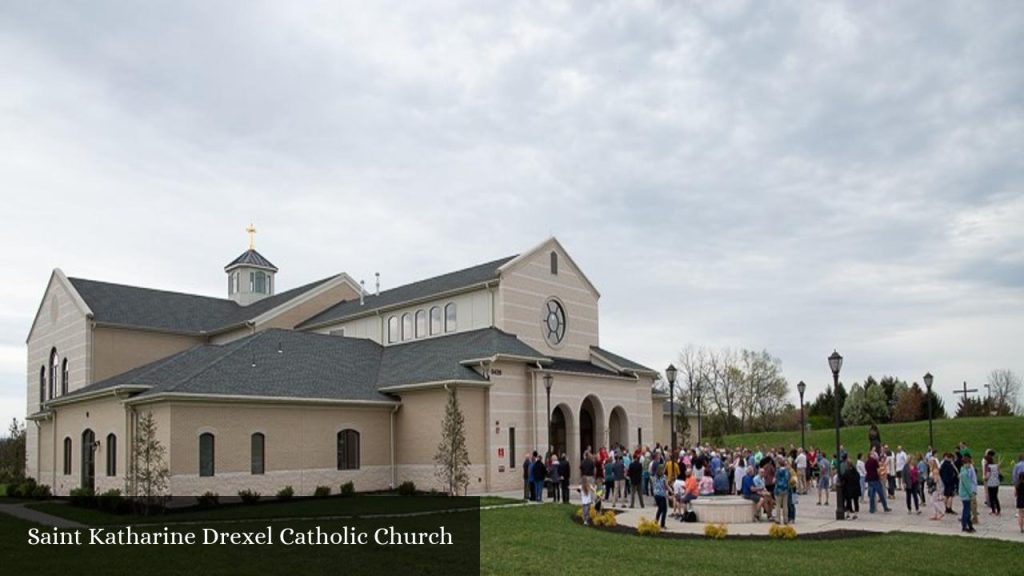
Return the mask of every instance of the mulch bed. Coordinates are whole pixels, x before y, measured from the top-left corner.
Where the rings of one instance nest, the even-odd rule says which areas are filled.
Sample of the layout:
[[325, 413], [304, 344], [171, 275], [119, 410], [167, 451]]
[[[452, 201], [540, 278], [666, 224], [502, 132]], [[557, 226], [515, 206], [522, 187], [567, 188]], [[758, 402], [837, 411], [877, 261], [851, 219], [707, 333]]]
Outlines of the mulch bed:
[[[843, 529], [820, 532], [800, 533], [798, 528], [796, 540], [832, 540], [867, 537], [882, 535], [877, 532]], [[687, 533], [663, 532], [656, 536], [643, 536], [647, 538], [658, 538], [684, 540], [712, 540], [701, 534]], [[614, 527], [601, 527], [591, 526], [592, 529], [633, 536], [639, 536], [635, 527], [618, 525]], [[767, 535], [730, 535], [725, 538], [732, 540], [770, 540], [774, 539]], [[570, 519], [579, 526], [583, 526], [582, 518], [575, 518], [575, 511]]]

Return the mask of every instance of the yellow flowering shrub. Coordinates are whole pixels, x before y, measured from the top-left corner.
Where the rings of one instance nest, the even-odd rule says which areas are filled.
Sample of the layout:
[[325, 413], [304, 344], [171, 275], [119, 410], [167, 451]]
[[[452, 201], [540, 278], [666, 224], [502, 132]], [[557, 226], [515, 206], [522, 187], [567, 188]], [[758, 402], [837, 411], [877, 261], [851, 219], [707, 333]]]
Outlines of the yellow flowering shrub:
[[645, 536], [655, 536], [661, 534], [661, 528], [658, 523], [645, 517], [641, 517], [638, 524], [637, 530], [638, 534]]
[[711, 539], [724, 539], [728, 533], [727, 527], [723, 524], [706, 524], [704, 528], [704, 536]]
[[794, 527], [789, 525], [783, 526], [773, 524], [769, 529], [769, 536], [773, 538], [791, 540], [796, 539], [797, 533]]
[[612, 511], [608, 510], [601, 514], [594, 516], [592, 521], [595, 526], [602, 527], [613, 527], [617, 526], [617, 521], [615, 515]]

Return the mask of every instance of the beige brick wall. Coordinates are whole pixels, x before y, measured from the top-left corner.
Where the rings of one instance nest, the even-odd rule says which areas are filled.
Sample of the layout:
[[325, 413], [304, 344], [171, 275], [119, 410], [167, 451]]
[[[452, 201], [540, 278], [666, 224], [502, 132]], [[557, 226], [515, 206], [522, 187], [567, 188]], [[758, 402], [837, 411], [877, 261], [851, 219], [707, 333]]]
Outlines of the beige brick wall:
[[[269, 494], [291, 484], [298, 494], [311, 494], [317, 485], [328, 485], [336, 492], [341, 483], [351, 480], [359, 491], [386, 489], [390, 483], [390, 407], [374, 407], [173, 402], [170, 408], [171, 440], [170, 466], [174, 495], [196, 495], [211, 490], [227, 496], [247, 487]], [[337, 470], [336, 434], [349, 427], [360, 432], [360, 470]], [[199, 435], [208, 431], [215, 435], [215, 477], [199, 477]], [[265, 475], [251, 475], [251, 435], [257, 432], [265, 434]]]
[[96, 326], [93, 332], [94, 366], [93, 381], [99, 382], [132, 369], [167, 357], [179, 352], [204, 343], [205, 339], [196, 337], [122, 328]]
[[[45, 291], [35, 323], [27, 339], [26, 414], [32, 414], [40, 410], [39, 380], [40, 368], [48, 365], [51, 351], [56, 348], [61, 364], [66, 357], [69, 364], [68, 391], [74, 391], [90, 383], [91, 364], [89, 322], [85, 314], [76, 304], [70, 292], [56, 272], [52, 277]], [[43, 456], [39, 451], [40, 435], [34, 424], [27, 427], [26, 444], [26, 474], [39, 479], [50, 466], [42, 462]], [[47, 367], [46, 372], [48, 381], [50, 369]], [[59, 383], [55, 394], [60, 395]], [[47, 399], [49, 394], [47, 382]]]
[[[49, 484], [56, 495], [67, 495], [69, 491], [82, 485], [82, 435], [87, 429], [92, 430], [100, 445], [95, 451], [95, 489], [99, 492], [114, 488], [124, 490], [129, 439], [126, 433], [126, 413], [122, 402], [112, 397], [107, 397], [58, 408], [52, 420], [45, 421], [40, 428], [42, 469], [37, 479], [42, 483]], [[107, 455], [110, 451], [107, 436], [112, 433], [116, 436], [116, 476], [106, 476]], [[71, 473], [66, 476], [63, 472], [64, 438], [71, 438]]]
[[[539, 249], [503, 273], [498, 292], [498, 312], [496, 325], [503, 330], [516, 334], [522, 340], [540, 352], [549, 355], [585, 360], [589, 358], [589, 347], [599, 343], [598, 309], [598, 299], [583, 278], [582, 273], [574, 267], [567, 256], [557, 244], [552, 241], [544, 248]], [[562, 303], [567, 319], [567, 332], [563, 342], [556, 347], [551, 346], [545, 338], [542, 323], [545, 302], [552, 297]], [[550, 251], [556, 251], [559, 256], [558, 275], [552, 275], [550, 269]]]

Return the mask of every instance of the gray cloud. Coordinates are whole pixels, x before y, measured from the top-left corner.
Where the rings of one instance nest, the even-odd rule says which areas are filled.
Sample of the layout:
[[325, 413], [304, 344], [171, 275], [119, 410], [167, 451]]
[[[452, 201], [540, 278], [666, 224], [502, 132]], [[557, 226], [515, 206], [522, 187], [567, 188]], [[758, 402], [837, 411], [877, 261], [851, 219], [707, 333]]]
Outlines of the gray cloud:
[[[1019, 330], [1024, 291], [1022, 74], [1017, 55], [1024, 11], [1015, 3], [806, 4], [749, 2], [681, 3], [401, 3], [389, 6], [325, 2], [291, 6], [269, 3], [70, 4], [27, 2], [0, 6], [0, 169], [3, 197], [0, 262], [7, 273], [0, 346], [21, 346], [50, 269], [60, 265], [68, 274], [220, 295], [222, 265], [244, 247], [241, 228], [252, 218], [261, 230], [259, 246], [282, 270], [280, 281], [293, 285], [341, 270], [369, 279], [379, 269], [387, 286], [524, 250], [550, 234], [558, 235], [602, 291], [602, 343], [660, 369], [688, 342], [766, 349], [782, 357], [788, 378], [806, 380], [815, 394], [829, 380], [824, 358], [835, 346], [848, 356], [846, 381], [889, 372], [912, 380], [930, 369], [941, 382], [978, 381], [993, 367], [1023, 370]], [[3, 390], [22, 390], [24, 366], [4, 363]], [[4, 401], [0, 414], [21, 414], [23, 405]]]

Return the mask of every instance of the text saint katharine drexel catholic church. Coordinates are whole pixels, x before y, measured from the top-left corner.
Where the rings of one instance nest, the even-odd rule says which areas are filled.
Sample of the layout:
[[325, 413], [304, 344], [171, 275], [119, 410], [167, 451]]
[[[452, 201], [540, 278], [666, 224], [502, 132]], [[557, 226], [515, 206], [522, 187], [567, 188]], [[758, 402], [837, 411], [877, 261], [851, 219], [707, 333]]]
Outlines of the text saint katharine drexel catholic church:
[[269, 495], [290, 484], [298, 494], [311, 494], [316, 486], [353, 482], [358, 491], [386, 489], [409, 479], [424, 489], [437, 486], [433, 465], [448, 388], [456, 387], [464, 414], [470, 461], [470, 494], [519, 488], [523, 455], [546, 447], [549, 433], [544, 377], [552, 375], [550, 434], [553, 446], [576, 463], [587, 447], [667, 442], [666, 397], [651, 390], [658, 373], [599, 346], [599, 292], [555, 237], [528, 251], [383, 291], [367, 292], [344, 271], [306, 285], [280, 290], [279, 269], [254, 248], [250, 229], [250, 248], [225, 266], [227, 297], [219, 298], [70, 277], [54, 269], [27, 339], [27, 473], [62, 495], [81, 485], [99, 491], [126, 487], [131, 445], [140, 414], [153, 413], [168, 458], [171, 495], [232, 494], [247, 488]]

